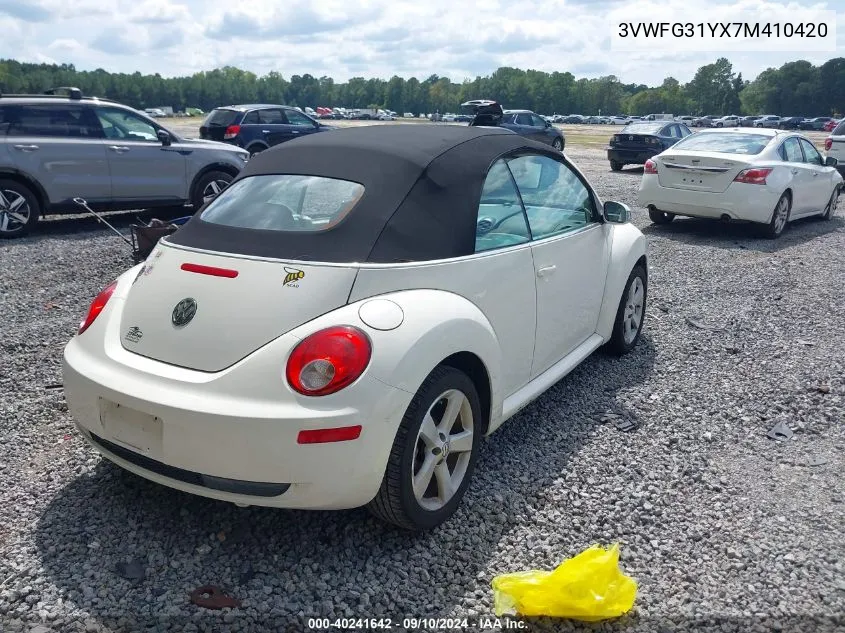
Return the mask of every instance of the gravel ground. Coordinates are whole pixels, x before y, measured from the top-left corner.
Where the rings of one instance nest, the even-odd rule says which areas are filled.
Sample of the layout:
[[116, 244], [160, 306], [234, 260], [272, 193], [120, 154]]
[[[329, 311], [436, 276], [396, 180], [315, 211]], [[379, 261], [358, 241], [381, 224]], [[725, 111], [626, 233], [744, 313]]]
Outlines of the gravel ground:
[[[3, 325], [0, 377], [0, 631], [36, 631], [234, 630], [304, 631], [308, 616], [390, 617], [399, 631], [404, 617], [467, 617], [471, 631], [478, 616], [493, 616], [490, 580], [499, 573], [553, 566], [594, 543], [621, 542], [623, 568], [640, 583], [636, 606], [627, 617], [593, 626], [542, 619], [524, 620], [525, 630], [654, 631], [832, 631], [845, 629], [845, 493], [843, 489], [845, 345], [841, 336], [845, 298], [845, 222], [808, 220], [793, 225], [779, 241], [760, 240], [747, 228], [686, 219], [652, 228], [643, 209], [635, 209], [634, 222], [649, 235], [651, 263], [650, 305], [645, 335], [635, 353], [619, 360], [597, 354], [485, 442], [472, 485], [456, 517], [432, 533], [408, 536], [370, 518], [364, 510], [308, 513], [237, 507], [180, 493], [130, 475], [100, 459], [75, 433], [60, 390], [60, 354], [94, 294], [131, 263], [127, 246], [88, 220], [62, 219], [45, 223], [33, 237], [0, 245], [0, 307]], [[634, 205], [641, 169], [612, 174], [600, 151], [574, 148], [570, 153], [603, 195]], [[187, 593], [203, 584], [222, 585], [243, 602], [240, 610], [210, 613], [190, 604]], [[133, 582], [116, 574], [115, 565], [139, 558], [145, 578]], [[791, 442], [776, 442], [765, 435], [780, 420], [795, 432]], [[607, 411], [639, 423], [637, 430], [623, 434], [605, 415]], [[124, 229], [132, 216], [118, 218]]]

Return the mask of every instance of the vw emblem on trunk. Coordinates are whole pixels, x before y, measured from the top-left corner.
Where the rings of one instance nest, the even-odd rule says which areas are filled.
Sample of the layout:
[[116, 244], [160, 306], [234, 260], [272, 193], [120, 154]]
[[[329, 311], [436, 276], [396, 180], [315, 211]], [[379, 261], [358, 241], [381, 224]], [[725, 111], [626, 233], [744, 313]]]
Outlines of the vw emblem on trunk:
[[179, 327], [186, 325], [194, 318], [197, 310], [197, 302], [192, 298], [186, 298], [177, 303], [172, 312], [172, 316], [171, 317], [173, 325]]

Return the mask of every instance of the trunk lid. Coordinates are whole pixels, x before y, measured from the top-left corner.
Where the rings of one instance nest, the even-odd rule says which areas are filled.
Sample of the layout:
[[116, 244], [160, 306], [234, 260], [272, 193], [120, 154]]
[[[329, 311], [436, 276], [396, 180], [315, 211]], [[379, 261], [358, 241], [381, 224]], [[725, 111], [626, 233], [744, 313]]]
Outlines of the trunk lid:
[[499, 103], [491, 100], [477, 99], [465, 102], [461, 104], [461, 108], [464, 113], [474, 115], [474, 119], [470, 122], [470, 126], [498, 126], [501, 121], [503, 114], [503, 108]]
[[234, 256], [186, 251], [161, 242], [151, 255], [126, 297], [121, 318], [120, 334], [123, 347], [134, 353], [174, 365], [212, 373], [225, 369], [264, 345], [302, 324], [346, 304], [357, 273], [357, 267], [311, 265], [297, 262], [263, 261]]
[[239, 119], [240, 111], [223, 108], [219, 108], [214, 110], [206, 117], [199, 129], [200, 138], [209, 140], [224, 141], [224, 137], [227, 127], [234, 124]]
[[646, 149], [655, 147], [659, 145], [659, 141], [656, 136], [647, 134], [632, 134], [620, 133], [612, 137], [611, 145], [617, 147], [635, 149]]
[[652, 160], [656, 163], [659, 183], [662, 187], [709, 192], [723, 192], [729, 187], [738, 173], [750, 166], [747, 161], [737, 158], [736, 154], [726, 154], [714, 152], [692, 152], [673, 151], [659, 155]]

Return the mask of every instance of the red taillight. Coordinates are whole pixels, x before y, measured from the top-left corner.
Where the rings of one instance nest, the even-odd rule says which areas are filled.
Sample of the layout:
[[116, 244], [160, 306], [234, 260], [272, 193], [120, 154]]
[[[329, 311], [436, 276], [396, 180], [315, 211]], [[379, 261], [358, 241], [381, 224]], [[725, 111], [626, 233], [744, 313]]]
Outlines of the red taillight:
[[644, 174], [657, 174], [657, 170], [655, 162], [651, 160], [647, 160], [644, 166]]
[[829, 151], [831, 149], [832, 145], [832, 141], [830, 138], [826, 138], [828, 139], [825, 139], [824, 147], [825, 151]]
[[226, 128], [223, 139], [227, 140], [235, 138], [240, 132], [240, 125], [231, 125]]
[[298, 444], [326, 443], [355, 440], [361, 435], [362, 425], [352, 426], [324, 429], [302, 430], [298, 433], [297, 440]]
[[229, 278], [236, 278], [239, 274], [237, 270], [227, 269], [190, 263], [183, 263], [180, 268], [184, 271], [214, 276]]
[[762, 185], [766, 184], [767, 177], [771, 172], [773, 168], [751, 168], [743, 170], [735, 177], [734, 182], [738, 182], [748, 184], [755, 184]]
[[288, 360], [286, 371], [287, 381], [294, 390], [304, 395], [319, 396], [330, 394], [340, 390], [352, 383], [364, 372], [371, 358], [371, 343], [366, 334], [357, 328], [350, 326], [338, 326], [325, 329], [308, 336], [295, 347]]
[[81, 334], [88, 329], [105, 307], [107, 303], [114, 291], [117, 285], [117, 280], [115, 280], [99, 293], [92, 302], [89, 308], [87, 315], [81, 323], [78, 330], [78, 334]]

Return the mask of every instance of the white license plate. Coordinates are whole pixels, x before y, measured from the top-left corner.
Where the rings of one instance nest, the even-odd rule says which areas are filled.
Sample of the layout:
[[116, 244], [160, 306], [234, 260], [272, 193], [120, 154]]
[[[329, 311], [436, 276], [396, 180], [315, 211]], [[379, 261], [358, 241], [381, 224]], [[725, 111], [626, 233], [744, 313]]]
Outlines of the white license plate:
[[144, 453], [160, 454], [162, 446], [163, 428], [162, 419], [101, 398], [99, 401], [101, 422], [108, 435], [114, 440]]

